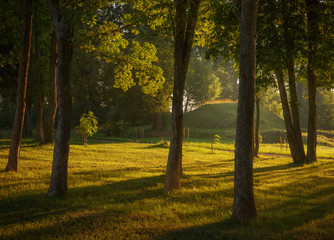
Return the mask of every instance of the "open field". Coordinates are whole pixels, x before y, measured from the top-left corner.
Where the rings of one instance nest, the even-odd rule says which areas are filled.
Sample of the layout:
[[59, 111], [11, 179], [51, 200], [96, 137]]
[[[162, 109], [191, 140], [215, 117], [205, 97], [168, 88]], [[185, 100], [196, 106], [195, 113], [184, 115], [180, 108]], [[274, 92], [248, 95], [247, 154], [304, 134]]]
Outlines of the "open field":
[[[0, 171], [0, 239], [7, 239], [334, 239], [334, 160], [321, 159], [316, 163], [308, 165], [295, 165], [290, 158], [263, 157], [255, 158], [254, 167], [254, 187], [258, 216], [256, 220], [243, 226], [237, 225], [231, 221], [233, 198], [233, 154], [216, 150], [212, 155], [210, 149], [184, 144], [184, 176], [182, 180], [182, 191], [171, 194], [163, 194], [163, 184], [168, 152], [168, 148], [161, 147], [157, 144], [119, 143], [91, 143], [87, 147], [72, 143], [69, 161], [69, 194], [63, 198], [51, 198], [46, 197], [51, 171], [53, 145], [40, 145], [31, 140], [24, 140], [21, 151], [20, 172], [16, 173]], [[0, 169], [5, 169], [10, 140], [0, 140]]]

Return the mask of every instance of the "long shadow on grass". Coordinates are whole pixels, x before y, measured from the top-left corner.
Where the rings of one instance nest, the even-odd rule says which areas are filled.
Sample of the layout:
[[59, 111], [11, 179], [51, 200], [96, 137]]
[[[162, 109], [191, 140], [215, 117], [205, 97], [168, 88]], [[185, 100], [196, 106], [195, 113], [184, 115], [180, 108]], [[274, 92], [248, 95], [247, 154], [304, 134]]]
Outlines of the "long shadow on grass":
[[[157, 240], [165, 240], [169, 239], [178, 240], [214, 240], [237, 239], [250, 239], [250, 236], [252, 236], [256, 230], [251, 228], [247, 226], [241, 226], [237, 224], [228, 218], [220, 222], [216, 222], [214, 223], [197, 226], [175, 230], [168, 232], [155, 238]], [[247, 232], [244, 230], [247, 229]]]
[[[37, 142], [33, 139], [29, 139], [31, 138], [27, 139], [22, 139], [21, 148], [27, 148], [32, 147], [39, 146], [42, 144]], [[11, 140], [7, 139], [3, 140], [2, 138], [0, 141], [0, 149], [7, 149], [9, 150], [11, 142]]]
[[38, 192], [0, 200], [0, 226], [38, 220], [62, 215], [67, 212], [77, 211], [79, 209], [97, 209], [106, 204], [124, 204], [131, 203], [145, 199], [156, 198], [162, 195], [162, 187], [157, 186], [163, 182], [165, 176], [161, 175], [160, 176], [146, 177], [111, 183], [100, 186], [94, 186], [75, 188], [70, 188], [67, 197], [49, 198], [46, 195], [47, 190], [45, 188], [45, 193]]
[[[264, 173], [281, 170], [288, 170], [299, 171], [305, 170], [302, 166], [304, 165], [300, 164], [289, 163], [289, 164], [282, 165], [276, 166], [262, 167], [258, 168], [254, 168], [253, 172], [256, 175], [260, 173]], [[193, 176], [197, 176], [205, 178], [221, 178], [234, 176], [234, 171], [229, 171], [225, 172], [216, 174], [203, 174], [191, 175]], [[198, 169], [198, 166], [194, 166], [196, 167], [184, 167], [186, 173], [186, 170], [197, 169]], [[217, 164], [217, 168], [219, 165], [219, 164]], [[223, 164], [223, 163], [221, 164], [222, 166]], [[210, 165], [209, 165], [210, 167], [212, 166]]]
[[[258, 214], [261, 222], [262, 221], [271, 228], [278, 232], [284, 232], [288, 239], [295, 239], [292, 235], [294, 232], [298, 235], [298, 239], [331, 239], [331, 237], [325, 234], [330, 234], [334, 235], [334, 229], [327, 229], [323, 236], [308, 236], [306, 231], [308, 231], [310, 226], [313, 230], [318, 228], [316, 222], [320, 223], [326, 220], [326, 216], [334, 215], [334, 208], [332, 207], [334, 204], [334, 186], [331, 178], [323, 178], [315, 179], [309, 178], [308, 181], [295, 181], [282, 186], [278, 190], [276, 186], [274, 188], [260, 192], [265, 192], [268, 194], [273, 194], [277, 195], [280, 190], [283, 192], [285, 190], [284, 194], [277, 199], [279, 203], [258, 212]], [[290, 190], [290, 193], [285, 191]], [[311, 193], [308, 191], [312, 189]]]

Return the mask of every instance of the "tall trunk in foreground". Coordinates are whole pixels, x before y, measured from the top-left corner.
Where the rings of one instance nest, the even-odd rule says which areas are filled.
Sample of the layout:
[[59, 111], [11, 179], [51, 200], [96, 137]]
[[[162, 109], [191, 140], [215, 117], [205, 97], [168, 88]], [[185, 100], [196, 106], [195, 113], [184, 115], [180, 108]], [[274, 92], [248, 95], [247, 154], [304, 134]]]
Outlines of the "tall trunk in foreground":
[[47, 0], [48, 5], [57, 38], [58, 48], [57, 80], [57, 98], [58, 106], [57, 129], [54, 151], [51, 180], [48, 193], [49, 196], [62, 195], [67, 193], [68, 186], [67, 183], [68, 158], [69, 154], [69, 147], [71, 124], [71, 120], [72, 98], [70, 90], [70, 68], [72, 56], [72, 31], [68, 21], [59, 8], [59, 1], [55, 0]]
[[293, 124], [289, 106], [288, 99], [285, 86], [283, 73], [282, 70], [276, 72], [276, 74], [279, 90], [282, 105], [284, 120], [286, 128], [287, 133], [287, 137], [292, 158], [293, 158], [294, 163], [303, 163], [306, 159], [304, 151], [299, 148], [297, 139]]
[[52, 35], [50, 51], [49, 64], [49, 86], [48, 101], [48, 105], [46, 110], [46, 114], [44, 124], [44, 143], [53, 143], [54, 126], [54, 122], [56, 114], [57, 104], [57, 99], [56, 78], [56, 72], [57, 50], [57, 41], [56, 36], [54, 31]]
[[180, 177], [182, 173], [182, 148], [183, 126], [183, 100], [186, 76], [188, 68], [194, 35], [197, 19], [200, 0], [189, 0], [189, 10], [187, 7], [186, 1], [182, 0], [176, 0], [175, 35], [174, 62], [174, 82], [172, 108], [172, 134], [169, 152], [166, 174], [165, 185], [164, 187], [165, 191], [173, 191], [181, 188], [180, 183]]
[[25, 112], [26, 104], [26, 95], [28, 72], [30, 58], [31, 46], [32, 24], [33, 15], [32, 12], [32, 0], [25, 0], [24, 5], [23, 28], [22, 35], [22, 39], [21, 52], [18, 72], [17, 85], [16, 108], [10, 149], [8, 162], [5, 171], [18, 171], [19, 160], [21, 143]]
[[36, 82], [37, 80], [36, 93], [35, 97], [36, 99], [36, 140], [40, 142], [44, 141], [43, 140], [43, 123], [42, 119], [43, 113], [42, 115], [43, 109], [43, 104], [41, 88], [40, 68], [39, 67], [39, 51], [38, 30], [38, 25], [36, 21], [34, 25], [35, 31], [35, 60], [37, 67], [36, 71], [35, 72]]
[[317, 161], [316, 153], [317, 139], [317, 123], [316, 88], [316, 79], [314, 63], [314, 57], [316, 53], [317, 43], [317, 35], [319, 34], [318, 25], [317, 21], [318, 21], [319, 0], [306, 0], [307, 14], [308, 36], [308, 64], [307, 68], [308, 90], [309, 103], [308, 124], [307, 151], [307, 158], [309, 162]]
[[255, 133], [255, 144], [254, 149], [253, 156], [258, 156], [259, 151], [260, 139], [259, 126], [260, 128], [260, 101], [259, 97], [256, 97], [256, 103], [255, 101], [256, 109], [256, 116]]
[[257, 8], [257, 0], [243, 0], [242, 4], [240, 34], [240, 55], [239, 78], [239, 91], [238, 100], [237, 123], [236, 136], [235, 159], [234, 190], [233, 219], [239, 223], [243, 223], [256, 217], [256, 210], [253, 189], [253, 168], [254, 112], [255, 90], [256, 53], [256, 30]]

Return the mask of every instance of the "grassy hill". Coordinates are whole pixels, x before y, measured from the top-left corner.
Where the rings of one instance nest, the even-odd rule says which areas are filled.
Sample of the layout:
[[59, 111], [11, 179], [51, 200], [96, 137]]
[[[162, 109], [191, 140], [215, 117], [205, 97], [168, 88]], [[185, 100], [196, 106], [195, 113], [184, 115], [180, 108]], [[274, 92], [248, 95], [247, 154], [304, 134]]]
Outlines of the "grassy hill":
[[[190, 141], [195, 142], [210, 141], [211, 136], [218, 134], [222, 137], [222, 143], [234, 143], [236, 130], [237, 107], [237, 103], [231, 102], [221, 102], [219, 103], [212, 103], [206, 104], [190, 112], [186, 113], [184, 119], [185, 135], [187, 140], [189, 128]], [[280, 143], [280, 135], [286, 141], [286, 133], [284, 121], [276, 115], [269, 111], [261, 107], [260, 122], [260, 133], [262, 137], [262, 143]], [[145, 128], [145, 137], [154, 140], [167, 139], [170, 135], [170, 128], [164, 131], [151, 131], [151, 125], [139, 127], [138, 126], [136, 131], [134, 127], [129, 128], [123, 137], [133, 138], [139, 134], [139, 129]], [[323, 146], [334, 147], [334, 131], [318, 130], [318, 144]], [[307, 141], [307, 136], [306, 129], [303, 129], [303, 136], [305, 145]], [[167, 126], [171, 126], [170, 122]]]
[[[224, 140], [233, 140], [235, 136], [236, 121], [237, 115], [237, 103], [229, 103], [219, 103], [207, 104], [200, 107], [193, 111], [189, 112], [185, 115], [185, 128], [190, 128], [190, 133], [191, 137], [200, 138], [208, 138], [210, 134], [218, 134], [223, 137]], [[266, 135], [268, 139], [272, 133], [285, 135], [283, 132], [285, 128], [283, 120], [278, 117], [274, 114], [264, 109], [261, 109], [260, 126], [260, 133]], [[279, 139], [279, 135], [277, 138]]]

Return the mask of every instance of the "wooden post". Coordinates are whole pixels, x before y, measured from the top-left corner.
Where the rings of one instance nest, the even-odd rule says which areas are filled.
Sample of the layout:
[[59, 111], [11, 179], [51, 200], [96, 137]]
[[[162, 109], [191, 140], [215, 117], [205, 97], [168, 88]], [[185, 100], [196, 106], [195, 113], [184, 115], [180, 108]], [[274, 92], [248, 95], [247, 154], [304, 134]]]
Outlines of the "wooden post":
[[282, 136], [280, 136], [280, 148], [281, 152], [283, 148], [282, 141]]
[[288, 144], [289, 144], [287, 139], [286, 144], [286, 151], [288, 151]]
[[142, 138], [144, 138], [144, 127], [142, 130]]
[[189, 134], [190, 128], [188, 128], [188, 143], [189, 141]]

